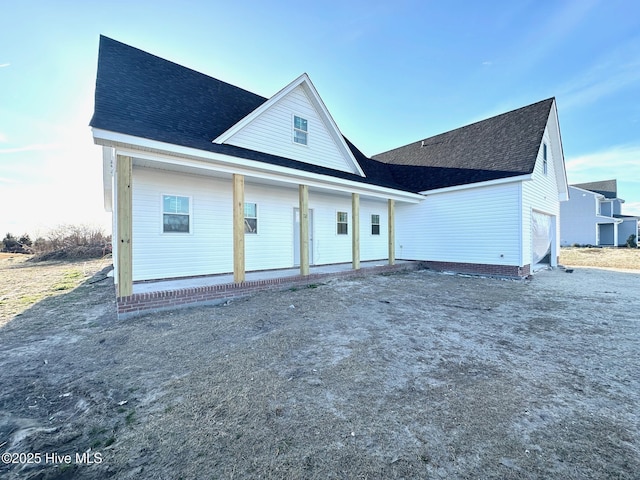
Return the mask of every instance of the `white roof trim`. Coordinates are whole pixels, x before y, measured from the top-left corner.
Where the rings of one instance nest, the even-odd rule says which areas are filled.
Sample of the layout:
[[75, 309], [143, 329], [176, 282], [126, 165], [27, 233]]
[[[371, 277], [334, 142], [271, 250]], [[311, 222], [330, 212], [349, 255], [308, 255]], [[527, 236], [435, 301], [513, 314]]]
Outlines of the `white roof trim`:
[[[552, 156], [554, 165], [557, 187], [560, 201], [567, 201], [569, 198], [568, 184], [566, 172], [566, 167], [558, 116], [556, 101], [554, 98], [546, 127], [552, 139], [550, 147], [552, 148]], [[561, 161], [557, 161], [558, 157]]]
[[359, 175], [365, 177], [364, 172], [356, 160], [332, 117], [307, 74], [304, 73], [278, 92], [252, 112], [216, 138], [212, 143], [224, 143], [264, 112], [299, 86], [302, 86], [305, 91], [310, 98], [313, 105], [319, 113], [325, 124], [328, 128], [329, 132], [339, 149], [352, 165]]
[[267, 178], [284, 182], [310, 185], [344, 191], [345, 187], [351, 192], [365, 194], [412, 203], [418, 203], [425, 199], [422, 195], [373, 184], [366, 183], [280, 166], [258, 161], [166, 143], [100, 129], [92, 128], [94, 143], [104, 146], [110, 146], [116, 148], [117, 154], [164, 162], [169, 164], [182, 165], [229, 173], [236, 173], [263, 178]]
[[579, 187], [573, 185], [569, 185], [569, 187], [575, 189], [580, 190], [584, 192], [592, 194], [605, 201], [616, 201], [616, 200], [622, 203], [625, 203], [625, 200], [619, 197], [610, 198], [606, 197], [602, 194], [597, 193], [597, 192]]
[[[596, 223], [603, 224], [601, 223], [606, 223], [619, 224], [623, 222], [623, 220], [618, 218], [600, 215], [596, 215]], [[598, 219], [602, 219], [607, 221], [605, 222], [598, 222]]]
[[588, 190], [578, 187], [570, 185], [569, 184], [569, 188], [575, 189], [580, 191], [586, 193], [590, 194], [596, 197], [596, 198], [603, 199], [605, 198], [605, 196], [596, 192]]
[[503, 178], [481, 182], [454, 186], [422, 191], [421, 194], [428, 195], [452, 192], [462, 190], [491, 186], [524, 181], [532, 180], [532, 174], [527, 174], [511, 177]]

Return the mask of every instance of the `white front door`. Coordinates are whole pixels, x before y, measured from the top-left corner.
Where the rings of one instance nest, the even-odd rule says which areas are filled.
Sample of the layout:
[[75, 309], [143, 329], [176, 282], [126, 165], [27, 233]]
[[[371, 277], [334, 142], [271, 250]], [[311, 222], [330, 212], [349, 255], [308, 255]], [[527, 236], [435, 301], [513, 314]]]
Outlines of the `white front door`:
[[[300, 215], [299, 208], [294, 208], [294, 220], [293, 224], [294, 230], [294, 266], [300, 266]], [[309, 208], [309, 261], [310, 265], [314, 264], [313, 257], [313, 210]]]

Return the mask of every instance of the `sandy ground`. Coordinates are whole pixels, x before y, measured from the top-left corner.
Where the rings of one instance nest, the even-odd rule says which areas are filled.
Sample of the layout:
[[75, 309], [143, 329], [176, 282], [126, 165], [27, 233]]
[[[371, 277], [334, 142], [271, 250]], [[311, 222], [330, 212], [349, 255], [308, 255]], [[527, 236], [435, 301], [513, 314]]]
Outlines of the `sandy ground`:
[[112, 281], [100, 274], [77, 289], [44, 299], [0, 329], [0, 477], [10, 479], [195, 478], [376, 478], [625, 479], [640, 478], [640, 382], [639, 275], [578, 267], [570, 274], [560, 270], [539, 272], [531, 281], [510, 281], [439, 274], [425, 271], [330, 282], [310, 288], [264, 293], [222, 306], [159, 313], [121, 322], [115, 319]]

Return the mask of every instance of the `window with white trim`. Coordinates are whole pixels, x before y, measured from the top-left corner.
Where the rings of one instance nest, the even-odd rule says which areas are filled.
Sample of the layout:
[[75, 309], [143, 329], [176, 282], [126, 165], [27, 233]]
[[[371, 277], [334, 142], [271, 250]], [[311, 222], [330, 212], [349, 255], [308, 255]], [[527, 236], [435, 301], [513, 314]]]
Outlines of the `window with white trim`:
[[346, 212], [337, 212], [337, 234], [340, 235], [347, 235], [348, 233], [348, 213]]
[[163, 208], [163, 225], [162, 229], [163, 233], [190, 233], [190, 219], [191, 215], [190, 206], [190, 197], [172, 195], [162, 195]]
[[308, 145], [308, 124], [307, 120], [299, 116], [294, 115], [293, 126], [293, 141], [298, 144], [304, 145]]
[[374, 235], [380, 235], [380, 216], [377, 214], [372, 214], [371, 217], [371, 234]]
[[257, 234], [257, 203], [244, 203], [244, 232], [251, 234]]
[[548, 172], [548, 167], [547, 148], [547, 144], [545, 143], [543, 143], [543, 172], [546, 176]]

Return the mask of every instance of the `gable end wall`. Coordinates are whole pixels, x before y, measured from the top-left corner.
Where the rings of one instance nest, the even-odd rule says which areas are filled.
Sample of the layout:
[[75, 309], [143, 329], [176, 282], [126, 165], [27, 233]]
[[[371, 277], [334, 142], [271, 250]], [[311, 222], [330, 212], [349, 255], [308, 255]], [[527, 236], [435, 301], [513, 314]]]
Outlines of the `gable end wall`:
[[[522, 182], [522, 234], [523, 264], [529, 264], [532, 260], [532, 215], [533, 210], [555, 217], [555, 241], [552, 247], [552, 257], [558, 257], [560, 245], [560, 202], [558, 196], [558, 181], [554, 162], [561, 161], [554, 157], [554, 152], [558, 150], [550, 145], [553, 140], [547, 125], [542, 140], [548, 145], [547, 154], [547, 175], [544, 174], [543, 155], [543, 148], [541, 143], [531, 180]], [[556, 264], [557, 259], [552, 259], [552, 265]]]
[[[225, 143], [249, 149], [351, 173], [358, 173], [344, 156], [337, 146], [322, 118], [313, 106], [302, 86], [298, 87], [261, 114], [241, 130], [234, 135]], [[300, 145], [293, 142], [293, 115], [300, 116], [308, 120], [308, 145]]]

